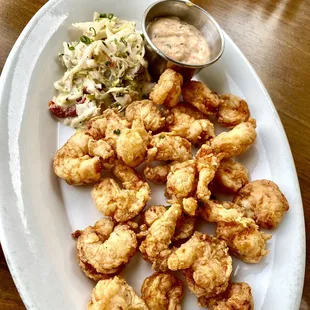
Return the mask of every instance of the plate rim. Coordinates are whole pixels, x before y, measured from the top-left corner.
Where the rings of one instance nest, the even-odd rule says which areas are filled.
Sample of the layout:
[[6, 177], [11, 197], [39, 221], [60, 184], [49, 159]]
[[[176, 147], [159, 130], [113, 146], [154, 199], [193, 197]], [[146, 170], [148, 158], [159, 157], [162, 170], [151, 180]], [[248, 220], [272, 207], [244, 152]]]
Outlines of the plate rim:
[[[224, 39], [230, 41], [230, 43], [238, 52], [244, 62], [250, 70], [253, 76], [268, 99], [268, 104], [272, 111], [276, 117], [278, 127], [282, 137], [282, 141], [292, 164], [293, 172], [295, 178], [295, 182], [298, 189], [298, 202], [300, 203], [302, 220], [302, 235], [304, 243], [303, 250], [301, 254], [300, 265], [304, 268], [300, 268], [299, 275], [301, 280], [297, 292], [298, 295], [295, 300], [300, 303], [302, 295], [304, 284], [306, 261], [306, 240], [305, 221], [302, 198], [295, 164], [289, 142], [279, 115], [267, 90], [260, 78], [250, 62], [229, 35], [222, 29], [224, 35]], [[14, 68], [14, 63], [20, 52], [27, 38], [31, 31], [40, 20], [42, 16], [62, 0], [50, 0], [42, 6], [30, 20], [25, 27], [14, 44], [7, 58], [1, 74], [0, 83], [0, 107], [4, 104], [2, 99], [5, 92], [5, 85], [7, 84], [10, 74]], [[31, 306], [32, 300], [24, 282], [19, 280], [19, 273], [18, 268], [11, 263], [11, 254], [9, 248], [9, 242], [3, 229], [2, 225], [0, 225], [0, 240], [4, 255], [12, 277], [17, 289], [26, 308], [30, 310]], [[3, 215], [3, 211], [0, 207], [0, 223], [2, 223]], [[0, 189], [0, 195], [5, 196], [1, 187]], [[299, 304], [296, 304], [296, 309], [298, 308]]]

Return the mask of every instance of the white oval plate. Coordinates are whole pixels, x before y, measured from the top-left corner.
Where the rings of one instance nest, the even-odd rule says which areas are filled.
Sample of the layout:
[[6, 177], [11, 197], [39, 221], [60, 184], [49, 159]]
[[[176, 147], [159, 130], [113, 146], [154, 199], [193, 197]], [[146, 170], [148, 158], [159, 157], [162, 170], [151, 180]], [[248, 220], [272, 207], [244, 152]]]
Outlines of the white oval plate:
[[[117, 0], [117, 6], [115, 0], [51, 0], [36, 14], [24, 30], [13, 48], [3, 71], [0, 92], [0, 128], [1, 132], [0, 177], [0, 233], [1, 241], [12, 275], [25, 304], [28, 309], [85, 309], [94, 283], [86, 278], [80, 270], [76, 260], [75, 242], [71, 237], [71, 232], [94, 223], [100, 217], [90, 197], [90, 187], [82, 188], [71, 187], [54, 176], [51, 163], [55, 151], [72, 133], [71, 129], [58, 125], [47, 110], [47, 103], [53, 95], [53, 82], [61, 76], [63, 71], [57, 60], [57, 54], [62, 48], [62, 42], [67, 41], [70, 36], [69, 26], [74, 22], [91, 20], [94, 11], [112, 12], [121, 18], [136, 21], [139, 28], [143, 12], [153, 0]], [[303, 285], [305, 261], [305, 237], [303, 211], [299, 187], [292, 156], [281, 122], [266, 90], [252, 67], [231, 39], [225, 34], [226, 49], [220, 61], [201, 72], [198, 78], [220, 93], [231, 92], [246, 98], [258, 125], [258, 138], [254, 147], [240, 159], [249, 168], [252, 179], [267, 178], [276, 182], [285, 194], [291, 207], [279, 228], [274, 231], [272, 240], [269, 244], [270, 254], [259, 264], [250, 266], [234, 259], [234, 280], [247, 282], [252, 286], [255, 302], [255, 309], [273, 310], [298, 309]], [[149, 265], [137, 255], [123, 273], [127, 281], [139, 292], [142, 280], [152, 272]], [[194, 296], [187, 291], [183, 309], [198, 309]], [[159, 203], [164, 200], [162, 194], [157, 187], [152, 193], [152, 202]]]

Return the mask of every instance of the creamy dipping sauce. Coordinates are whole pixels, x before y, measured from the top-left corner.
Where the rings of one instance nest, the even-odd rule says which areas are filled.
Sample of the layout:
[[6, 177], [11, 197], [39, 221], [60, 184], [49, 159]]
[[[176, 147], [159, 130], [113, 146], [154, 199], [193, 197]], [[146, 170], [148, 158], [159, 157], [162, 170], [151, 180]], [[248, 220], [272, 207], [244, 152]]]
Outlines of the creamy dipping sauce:
[[183, 21], [177, 17], [164, 17], [153, 20], [149, 25], [147, 29], [151, 40], [155, 45], [159, 49], [167, 56], [172, 59], [186, 64], [197, 65], [204, 64], [210, 60], [210, 50], [207, 42], [199, 30], [195, 27]]

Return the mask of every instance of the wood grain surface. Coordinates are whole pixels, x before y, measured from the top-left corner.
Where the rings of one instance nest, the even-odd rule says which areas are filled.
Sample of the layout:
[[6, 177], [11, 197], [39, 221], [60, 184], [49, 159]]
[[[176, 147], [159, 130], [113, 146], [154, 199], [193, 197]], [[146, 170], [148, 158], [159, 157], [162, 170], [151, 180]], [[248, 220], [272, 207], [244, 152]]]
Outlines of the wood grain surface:
[[[263, 0], [259, 1], [243, 0], [195, 0], [194, 2], [205, 8], [214, 16], [225, 31], [229, 34], [249, 60], [259, 75], [270, 94], [281, 118], [291, 146], [299, 178], [303, 200], [306, 223], [310, 216], [310, 177], [310, 123], [308, 117], [310, 117], [310, 1], [296, 0]], [[44, 0], [0, 0], [0, 71], [15, 41], [26, 24], [36, 12], [45, 2]], [[12, 280], [2, 252], [0, 250], [0, 309], [5, 310], [25, 309]], [[310, 259], [308, 255], [303, 298], [300, 309], [306, 310], [310, 304]], [[306, 231], [310, 233], [309, 225]]]

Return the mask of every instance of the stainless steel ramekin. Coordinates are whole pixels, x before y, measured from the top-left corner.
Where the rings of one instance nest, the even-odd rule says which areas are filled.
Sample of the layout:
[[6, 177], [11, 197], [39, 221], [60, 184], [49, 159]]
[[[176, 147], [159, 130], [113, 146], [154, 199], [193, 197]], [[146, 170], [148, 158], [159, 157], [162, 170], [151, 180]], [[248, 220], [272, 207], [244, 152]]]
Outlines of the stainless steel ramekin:
[[[224, 50], [224, 38], [220, 27], [212, 16], [200, 7], [189, 1], [183, 0], [165, 0], [163, 1], [159, 1], [151, 5], [144, 13], [142, 21], [142, 27], [146, 42], [146, 57], [149, 62], [149, 71], [152, 77], [157, 80], [158, 78], [166, 68], [171, 68], [181, 73], [185, 80], [189, 80], [202, 69], [216, 62], [221, 56]], [[162, 16], [175, 16], [192, 25], [199, 29], [208, 43], [210, 48], [211, 56], [208, 62], [197, 65], [191, 65], [179, 62], [170, 58], [157, 48], [151, 40], [148, 34], [148, 26], [151, 21]]]

